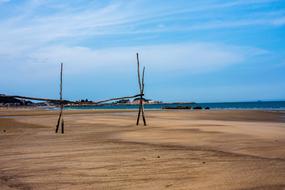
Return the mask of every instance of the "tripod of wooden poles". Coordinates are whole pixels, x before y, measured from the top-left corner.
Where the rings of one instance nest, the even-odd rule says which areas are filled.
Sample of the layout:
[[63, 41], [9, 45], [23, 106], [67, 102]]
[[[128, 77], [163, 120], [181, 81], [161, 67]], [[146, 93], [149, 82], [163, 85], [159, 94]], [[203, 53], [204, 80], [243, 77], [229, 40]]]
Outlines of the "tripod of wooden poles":
[[146, 123], [146, 121], [144, 113], [144, 107], [143, 102], [144, 104], [144, 97], [143, 99], [144, 93], [144, 79], [145, 67], [143, 67], [142, 76], [141, 78], [140, 75], [140, 68], [139, 55], [138, 53], [136, 54], [137, 58], [137, 66], [138, 82], [140, 94], [139, 109], [139, 110], [137, 118], [137, 122], [136, 125], [139, 125], [140, 117], [141, 114], [142, 116], [142, 117], [144, 125], [144, 126], [148, 125]]

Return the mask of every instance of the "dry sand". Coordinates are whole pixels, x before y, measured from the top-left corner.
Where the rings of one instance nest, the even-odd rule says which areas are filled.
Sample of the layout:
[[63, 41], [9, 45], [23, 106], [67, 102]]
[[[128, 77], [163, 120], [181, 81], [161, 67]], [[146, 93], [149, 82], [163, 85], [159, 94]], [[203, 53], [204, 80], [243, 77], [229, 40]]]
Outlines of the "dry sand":
[[71, 111], [65, 112], [65, 134], [55, 134], [54, 131], [58, 113], [53, 111], [21, 110], [9, 110], [1, 109], [0, 114], [0, 190], [21, 189], [64, 189], [68, 190], [89, 189], [208, 189], [276, 189], [285, 190], [285, 112], [251, 111], [146, 111], [148, 126], [134, 126], [137, 112], [129, 111]]

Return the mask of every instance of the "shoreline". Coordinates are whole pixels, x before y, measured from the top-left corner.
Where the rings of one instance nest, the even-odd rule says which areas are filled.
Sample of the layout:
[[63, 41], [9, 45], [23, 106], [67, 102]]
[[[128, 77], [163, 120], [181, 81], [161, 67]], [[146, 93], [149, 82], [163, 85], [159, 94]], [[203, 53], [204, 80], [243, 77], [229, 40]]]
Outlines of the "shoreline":
[[[248, 101], [246, 102], [233, 102], [201, 103], [188, 102], [182, 103], [183, 102], [175, 103], [169, 103], [151, 104], [147, 103], [143, 105], [146, 110], [158, 110], [171, 109], [184, 110], [200, 109], [223, 110], [285, 110], [285, 101]], [[134, 110], [139, 108], [139, 104], [114, 104], [86, 105], [65, 105], [65, 110], [110, 110], [108, 109], [115, 110]], [[19, 109], [37, 109], [56, 110], [60, 108], [56, 106], [16, 106], [10, 108]], [[0, 109], [9, 109], [9, 107], [0, 107]]]
[[[264, 108], [252, 108], [248, 109], [240, 108], [239, 109], [235, 108], [229, 109], [231, 108], [221, 108], [201, 109], [196, 109], [198, 110], [192, 109], [155, 109], [157, 108], [150, 109], [146, 108], [143, 110], [150, 111], [166, 111], [181, 112], [185, 111], [188, 112], [207, 111], [255, 111], [274, 112], [285, 112], [285, 108], [276, 109]], [[85, 109], [76, 108], [74, 109], [64, 108], [64, 112], [72, 111], [76, 112], [77, 111], [87, 111], [85, 112], [92, 111], [96, 111], [101, 112], [99, 111], [116, 112], [137, 112], [138, 110], [138, 108], [134, 108], [130, 109], [129, 108], [119, 109], [120, 108], [114, 109], [110, 108], [106, 109], [99, 109], [95, 108]], [[23, 108], [17, 107], [18, 108], [13, 107], [15, 108], [5, 108], [1, 109], [0, 107], [0, 111], [9, 111], [7, 112], [16, 111], [52, 111], [56, 112], [60, 111], [60, 108], [55, 108], [51, 109], [47, 108], [39, 108], [41, 107], [35, 108], [31, 108], [27, 107]]]

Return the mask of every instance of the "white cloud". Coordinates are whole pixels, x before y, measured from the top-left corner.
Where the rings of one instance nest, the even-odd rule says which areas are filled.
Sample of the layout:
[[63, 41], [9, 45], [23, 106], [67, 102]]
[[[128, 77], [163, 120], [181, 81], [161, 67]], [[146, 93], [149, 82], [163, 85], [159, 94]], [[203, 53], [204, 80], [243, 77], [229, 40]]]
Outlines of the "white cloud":
[[[94, 6], [77, 8], [63, 3], [56, 4], [41, 0], [34, 0], [19, 9], [19, 14], [8, 18], [0, 20], [0, 64], [25, 65], [26, 68], [46, 63], [56, 63], [62, 61], [69, 65], [70, 71], [75, 72], [81, 72], [77, 65], [83, 65], [85, 70], [106, 67], [123, 68], [127, 67], [135, 62], [134, 57], [135, 52], [141, 52], [143, 60], [148, 67], [157, 71], [161, 69], [165, 71], [182, 70], [189, 70], [189, 72], [203, 72], [223, 68], [230, 65], [242, 62], [252, 56], [245, 53], [249, 51], [256, 53], [258, 52], [265, 53], [257, 49], [240, 47], [209, 43], [196, 43], [174, 44], [159, 45], [154, 42], [151, 45], [115, 48], [107, 47], [101, 49], [95, 48], [87, 48], [80, 45], [80, 41], [85, 40], [92, 37], [92, 43], [96, 44], [99, 39], [108, 36], [116, 36], [122, 34], [141, 34], [134, 38], [148, 37], [148, 33], [155, 33], [159, 34], [165, 32], [200, 30], [220, 28], [232, 28], [253, 25], [262, 25], [279, 26], [284, 24], [284, 18], [279, 15], [265, 16], [264, 17], [233, 20], [228, 19], [216, 21], [212, 18], [201, 21], [197, 23], [190, 23], [180, 26], [169, 26], [160, 21], [175, 19], [177, 15], [188, 13], [187, 19], [196, 18], [202, 15], [206, 15], [208, 10], [218, 10], [240, 6], [245, 6], [257, 4], [265, 4], [274, 0], [267, 0], [259, 1], [255, 0], [245, 1], [238, 1], [227, 3], [194, 3], [198, 7], [192, 8], [195, 6], [181, 7], [178, 3], [174, 8], [172, 3], [165, 6], [150, 6], [150, 1], [112, 1], [112, 3], [100, 7]], [[53, 7], [51, 13], [41, 14], [35, 10], [49, 7]], [[144, 24], [153, 22], [160, 27], [144, 26]], [[144, 9], [147, 5], [149, 9]]]
[[141, 56], [141, 63], [153, 72], [160, 73], [186, 72], [191, 73], [209, 72], [214, 70], [218, 70], [234, 64], [242, 63], [244, 60], [267, 53], [267, 52], [258, 49], [243, 47], [238, 47], [218, 44], [206, 43], [185, 43], [183, 44], [173, 44], [130, 47], [114, 48], [109, 48], [93, 50], [88, 48], [82, 47], [53, 46], [35, 51], [30, 57], [30, 61], [45, 64], [52, 64], [62, 62], [64, 62], [66, 66], [67, 72], [76, 73], [115, 71], [120, 69], [125, 70], [129, 68], [133, 68], [136, 63], [135, 53], [139, 52]]
[[[223, 3], [193, 3], [198, 6], [181, 7], [177, 2], [174, 7], [172, 3], [162, 6], [150, 6], [150, 1], [113, 1], [111, 3], [98, 8], [94, 5], [81, 8], [71, 7], [62, 3], [51, 3], [47, 1], [38, 0], [34, 0], [21, 7], [19, 12], [15, 16], [9, 17], [0, 21], [0, 54], [14, 55], [18, 53], [26, 54], [26, 51], [32, 51], [41, 47], [47, 46], [51, 43], [56, 43], [60, 40], [64, 45], [64, 42], [77, 44], [81, 41], [91, 37], [95, 41], [99, 38], [107, 36], [113, 36], [133, 34], [146, 35], [152, 33], [157, 34], [165, 32], [174, 32], [178, 31], [183, 32], [197, 30], [205, 30], [256, 26], [260, 25], [265, 26], [281, 26], [285, 24], [284, 19], [284, 11], [277, 15], [270, 15], [262, 13], [257, 16], [246, 15], [247, 17], [228, 18], [224, 15], [223, 19], [207, 16], [209, 10], [220, 10], [222, 14], [224, 9], [229, 9], [238, 6], [244, 6], [274, 2], [274, 0], [261, 0], [239, 1]], [[171, 20], [179, 21], [181, 15], [186, 16], [187, 24], [175, 25], [176, 22], [171, 22]], [[60, 7], [52, 9], [51, 13], [41, 14], [38, 9], [46, 9], [50, 7], [56, 7]], [[205, 16], [206, 19], [199, 19]], [[8, 0], [2, 0], [3, 3]], [[170, 22], [167, 24], [163, 23]]]

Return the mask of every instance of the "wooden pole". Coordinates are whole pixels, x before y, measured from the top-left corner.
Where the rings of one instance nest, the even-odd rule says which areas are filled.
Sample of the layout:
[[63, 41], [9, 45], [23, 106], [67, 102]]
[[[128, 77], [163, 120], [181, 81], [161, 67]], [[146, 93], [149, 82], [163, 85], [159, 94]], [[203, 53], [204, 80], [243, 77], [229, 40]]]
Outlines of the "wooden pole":
[[63, 100], [63, 96], [62, 92], [63, 88], [63, 63], [61, 63], [61, 67], [60, 78], [60, 92], [61, 108], [61, 114], [62, 112], [61, 116], [62, 120], [61, 125], [61, 132], [63, 135], [64, 131], [64, 124], [63, 113], [64, 105], [62, 101]]
[[64, 119], [62, 117], [61, 129], [61, 133], [64, 134]]
[[56, 131], [55, 132], [57, 133], [59, 129], [60, 123], [61, 125], [61, 132], [63, 135], [64, 131], [64, 122], [63, 117], [62, 119], [64, 105], [62, 96], [62, 92], [63, 84], [62, 85], [63, 77], [63, 63], [61, 63], [60, 79], [60, 112], [56, 128]]
[[142, 113], [143, 123], [144, 121], [144, 126], [146, 126], [146, 121], [144, 113], [143, 99], [144, 93], [144, 78], [145, 68], [144, 66], [142, 74], [142, 78], [141, 80], [140, 73], [140, 68], [139, 55], [138, 53], [136, 54], [137, 60], [137, 69], [138, 79], [138, 83], [139, 87], [140, 95], [139, 110], [137, 118], [137, 122], [136, 125], [139, 125], [140, 116]]
[[138, 94], [133, 96], [128, 96], [116, 98], [106, 99], [108, 100], [95, 101], [94, 104], [99, 104], [108, 102], [118, 100], [126, 99], [140, 97], [141, 95], [142, 94]]
[[[138, 82], [140, 94], [141, 94], [141, 83], [140, 72], [140, 68], [139, 55], [140, 54], [136, 53], [137, 63], [137, 68]], [[139, 125], [140, 116], [141, 112], [141, 106], [142, 96], [140, 96], [139, 110], [137, 118], [137, 122], [136, 125]]]
[[145, 67], [143, 67], [142, 80], [142, 89], [141, 94], [145, 93], [144, 92], [144, 77], [145, 71]]
[[139, 104], [139, 112], [138, 113], [136, 125], [139, 125], [140, 116], [141, 112], [141, 104]]
[[[142, 116], [144, 124], [144, 126], [148, 125], [146, 123], [146, 121], [144, 113], [143, 98], [143, 96], [141, 96], [141, 107], [142, 111], [140, 112], [142, 112]], [[145, 87], [144, 82], [145, 66], [143, 69], [142, 78], [142, 87], [141, 94], [144, 94], [144, 85]]]
[[[2, 95], [1, 93], [0, 97], [15, 98], [21, 99], [32, 100], [44, 101], [58, 103], [60, 104], [62, 102], [64, 104], [72, 103], [74, 104], [78, 104], [78, 102], [67, 100], [53, 99], [43, 98], [29, 97], [25, 96], [11, 95]], [[137, 95], [121, 97], [108, 99], [104, 100], [96, 101], [91, 102], [90, 104], [100, 104], [112, 101], [126, 99], [140, 97], [141, 95], [142, 94], [137, 94]]]
[[67, 100], [63, 100], [53, 99], [43, 98], [29, 97], [25, 96], [11, 95], [0, 95], [1, 97], [14, 98], [22, 99], [31, 100], [43, 101], [52, 102], [58, 103], [63, 102], [64, 104], [71, 103], [75, 103], [77, 102]]
[[141, 93], [142, 91], [141, 81], [140, 74], [140, 65], [139, 58], [139, 54], [138, 53], [136, 54], [137, 58], [137, 67], [138, 81], [140, 93], [143, 94]]
[[63, 63], [61, 63], [61, 67], [60, 76], [60, 99], [62, 102], [63, 97], [62, 99], [62, 83], [63, 75], [62, 77], [63, 69]]

